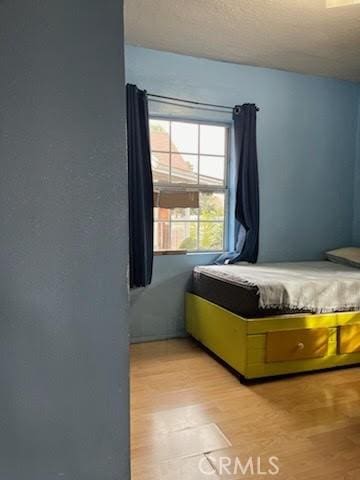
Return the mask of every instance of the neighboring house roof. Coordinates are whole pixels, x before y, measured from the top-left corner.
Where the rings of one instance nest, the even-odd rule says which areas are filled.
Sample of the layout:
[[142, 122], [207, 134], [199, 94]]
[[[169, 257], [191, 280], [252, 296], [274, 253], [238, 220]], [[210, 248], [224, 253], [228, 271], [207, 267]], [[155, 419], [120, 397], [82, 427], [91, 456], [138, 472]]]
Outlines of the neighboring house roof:
[[[158, 181], [167, 182], [169, 181], [169, 159], [166, 154], [170, 149], [170, 139], [168, 133], [165, 131], [151, 130], [151, 137], [152, 161], [153, 168], [156, 172], [156, 177]], [[183, 156], [178, 150], [175, 144], [171, 142], [171, 150], [172, 154], [171, 161], [171, 172], [172, 180], [178, 183], [183, 183], [196, 184], [198, 180], [198, 174], [193, 170], [193, 166]], [[217, 178], [209, 177], [201, 174], [202, 183], [216, 184], [220, 185], [223, 183]]]
[[[160, 152], [168, 152], [170, 149], [170, 141], [169, 136], [167, 132], [155, 131], [151, 131], [151, 147], [153, 151]], [[171, 152], [178, 155], [173, 155], [172, 162], [172, 166], [183, 170], [192, 171], [191, 165], [187, 162], [186, 162], [182, 156], [178, 151], [174, 143], [171, 143]], [[163, 155], [161, 155], [156, 157], [160, 163], [166, 164], [166, 162]]]

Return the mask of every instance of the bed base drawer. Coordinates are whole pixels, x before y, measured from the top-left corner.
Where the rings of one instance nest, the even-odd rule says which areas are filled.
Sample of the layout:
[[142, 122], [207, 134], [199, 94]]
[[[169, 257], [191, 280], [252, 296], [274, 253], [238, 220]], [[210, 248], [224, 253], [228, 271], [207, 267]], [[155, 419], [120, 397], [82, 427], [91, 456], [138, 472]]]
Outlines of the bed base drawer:
[[267, 363], [318, 358], [324, 357], [328, 353], [329, 331], [327, 328], [318, 328], [316, 329], [303, 329], [284, 331], [267, 332], [266, 337], [266, 351], [265, 360]]
[[[189, 293], [186, 297], [186, 328], [190, 334], [245, 378], [251, 379], [313, 371], [350, 365], [360, 364], [359, 338], [360, 324], [360, 311], [325, 314], [303, 314], [246, 319], [200, 297]], [[341, 332], [344, 351], [349, 353], [340, 353]], [[352, 327], [342, 331], [342, 327]]]
[[339, 330], [339, 344], [338, 342], [339, 349], [339, 353], [341, 354], [356, 353], [360, 353], [360, 324], [356, 324], [350, 325], [341, 326]]

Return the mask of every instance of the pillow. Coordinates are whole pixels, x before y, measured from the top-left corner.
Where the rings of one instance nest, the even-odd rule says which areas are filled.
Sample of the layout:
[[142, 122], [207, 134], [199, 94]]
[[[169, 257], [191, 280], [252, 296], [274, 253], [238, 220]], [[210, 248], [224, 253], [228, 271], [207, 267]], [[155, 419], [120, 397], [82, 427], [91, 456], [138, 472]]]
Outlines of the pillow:
[[333, 262], [342, 264], [354, 267], [360, 268], [360, 247], [347, 247], [333, 250], [325, 253], [327, 259]]

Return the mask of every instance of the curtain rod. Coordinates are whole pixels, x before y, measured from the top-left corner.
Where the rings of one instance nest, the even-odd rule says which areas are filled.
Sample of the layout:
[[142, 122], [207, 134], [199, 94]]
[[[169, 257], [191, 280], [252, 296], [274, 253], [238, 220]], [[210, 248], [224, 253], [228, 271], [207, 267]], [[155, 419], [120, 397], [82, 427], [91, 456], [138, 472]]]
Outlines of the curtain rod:
[[[174, 97], [164, 96], [156, 94], [149, 93], [147, 92], [148, 96], [151, 97], [169, 100], [185, 103], [202, 106], [217, 108], [229, 110], [233, 111], [233, 107], [222, 105], [206, 103], [195, 101]], [[256, 107], [256, 110], [259, 111], [259, 107]]]
[[204, 111], [209, 111], [229, 114], [230, 112], [229, 110], [221, 109], [220, 108], [208, 107], [199, 106], [188, 104], [183, 104], [171, 101], [172, 102], [169, 101], [158, 99], [149, 98], [150, 101], [154, 103], [160, 103], [162, 104], [175, 106], [190, 109], [194, 109]]

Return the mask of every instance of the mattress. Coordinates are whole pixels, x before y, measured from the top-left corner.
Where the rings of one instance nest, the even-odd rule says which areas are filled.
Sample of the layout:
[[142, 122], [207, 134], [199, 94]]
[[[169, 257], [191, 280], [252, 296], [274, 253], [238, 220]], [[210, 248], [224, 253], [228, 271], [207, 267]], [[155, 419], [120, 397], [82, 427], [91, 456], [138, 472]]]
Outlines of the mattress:
[[243, 264], [195, 267], [193, 274], [192, 293], [203, 298], [245, 318], [256, 318], [274, 315], [302, 313], [317, 313], [349, 311], [360, 311], [360, 269], [340, 265], [327, 261], [320, 262], [303, 262], [264, 264], [251, 265]]
[[236, 314], [246, 318], [259, 318], [268, 316], [295, 313], [301, 313], [293, 309], [285, 308], [261, 308], [259, 304], [259, 291], [257, 286], [245, 286], [229, 283], [221, 279], [210, 276], [200, 271], [193, 271], [192, 286], [191, 292], [200, 297], [224, 308]]

